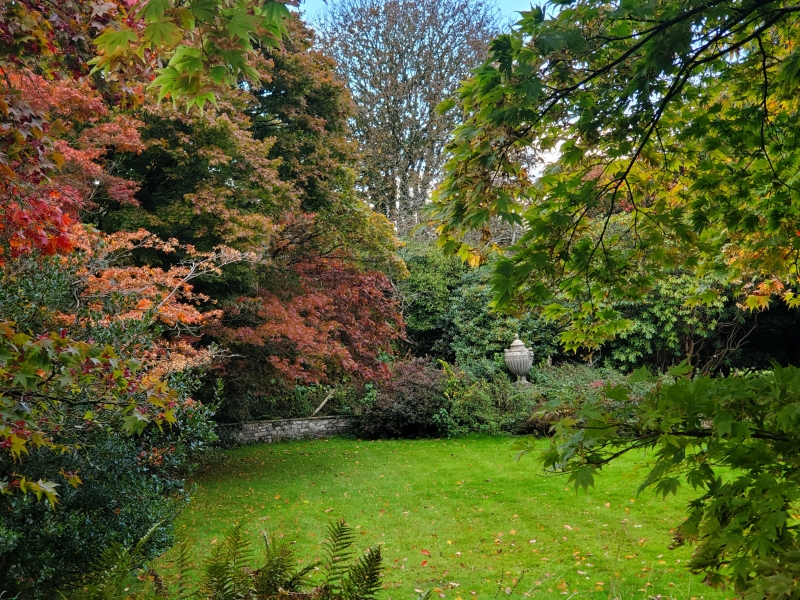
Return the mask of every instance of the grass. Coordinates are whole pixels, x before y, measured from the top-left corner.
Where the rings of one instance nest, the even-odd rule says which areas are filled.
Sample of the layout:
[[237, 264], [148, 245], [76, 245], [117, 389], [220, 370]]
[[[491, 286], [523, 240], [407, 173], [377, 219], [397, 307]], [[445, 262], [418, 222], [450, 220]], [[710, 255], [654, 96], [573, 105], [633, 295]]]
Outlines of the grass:
[[229, 453], [229, 460], [198, 477], [194, 500], [178, 522], [179, 531], [198, 548], [198, 560], [240, 520], [255, 543], [262, 529], [294, 541], [304, 562], [320, 555], [319, 543], [329, 519], [343, 517], [356, 529], [360, 548], [383, 543], [385, 599], [415, 599], [418, 590], [435, 589], [431, 599], [468, 600], [510, 596], [643, 599], [661, 596], [681, 600], [724, 598], [725, 594], [705, 587], [682, 567], [689, 555], [689, 549], [669, 550], [670, 528], [681, 522], [688, 492], [664, 501], [648, 492], [636, 498], [636, 460], [625, 457], [606, 470], [589, 494], [574, 491], [563, 476], [543, 476], [532, 456], [515, 463], [505, 438], [472, 437], [452, 440], [385, 441], [368, 442], [342, 439], [295, 442], [240, 448]]

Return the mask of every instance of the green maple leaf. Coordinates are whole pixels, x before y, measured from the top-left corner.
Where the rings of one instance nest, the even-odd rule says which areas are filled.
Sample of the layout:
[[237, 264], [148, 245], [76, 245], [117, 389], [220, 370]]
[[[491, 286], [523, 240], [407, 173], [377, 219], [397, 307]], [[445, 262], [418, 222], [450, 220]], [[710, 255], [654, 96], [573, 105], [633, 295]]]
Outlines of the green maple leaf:
[[115, 30], [108, 28], [102, 34], [95, 39], [94, 42], [99, 51], [103, 51], [107, 55], [115, 55], [120, 53], [132, 43], [136, 41], [137, 37], [135, 32], [128, 28], [123, 28], [119, 30]]
[[596, 473], [596, 469], [588, 465], [582, 465], [573, 471], [570, 476], [569, 482], [574, 482], [574, 486], [576, 490], [580, 487], [587, 491], [590, 486], [594, 487], [594, 474]]
[[203, 71], [204, 66], [199, 49], [193, 48], [186, 46], [179, 46], [170, 62], [169, 66], [175, 68], [177, 73], [176, 77], [180, 77], [184, 74], [194, 74]]
[[209, 74], [214, 82], [218, 84], [222, 83], [226, 80], [228, 76], [228, 72], [227, 68], [223, 66], [218, 65], [210, 68], [209, 70]]
[[144, 17], [146, 23], [151, 23], [156, 21], [163, 17], [165, 13], [168, 9], [172, 8], [172, 4], [171, 0], [149, 0], [144, 6], [139, 13], [139, 15]]
[[122, 430], [129, 435], [140, 434], [144, 431], [148, 423], [148, 419], [143, 415], [135, 411], [133, 414], [128, 416], [123, 419]]
[[6, 348], [0, 347], [0, 363], [7, 364], [9, 360], [13, 359], [13, 354]]
[[241, 9], [233, 13], [225, 27], [232, 37], [237, 37], [246, 40], [250, 39], [252, 33], [256, 31], [261, 21], [258, 17], [248, 14], [245, 10]]
[[28, 389], [28, 380], [35, 379], [36, 377], [36, 373], [34, 367], [29, 364], [23, 364], [15, 374], [14, 374], [12, 382], [16, 385], [20, 385], [24, 389]]
[[147, 25], [144, 31], [144, 40], [150, 42], [155, 46], [166, 46], [171, 47], [178, 43], [183, 37], [181, 30], [167, 18], [163, 16]]
[[262, 10], [262, 14], [267, 20], [271, 22], [272, 27], [279, 30], [282, 30], [282, 22], [284, 18], [290, 18], [290, 13], [285, 4], [273, 1], [265, 5]]
[[190, 5], [191, 10], [198, 22], [205, 23], [211, 21], [217, 13], [218, 4], [218, 0], [193, 0]]
[[72, 375], [69, 371], [64, 371], [57, 379], [58, 383], [64, 387], [70, 387], [74, 384], [76, 380], [76, 376]]

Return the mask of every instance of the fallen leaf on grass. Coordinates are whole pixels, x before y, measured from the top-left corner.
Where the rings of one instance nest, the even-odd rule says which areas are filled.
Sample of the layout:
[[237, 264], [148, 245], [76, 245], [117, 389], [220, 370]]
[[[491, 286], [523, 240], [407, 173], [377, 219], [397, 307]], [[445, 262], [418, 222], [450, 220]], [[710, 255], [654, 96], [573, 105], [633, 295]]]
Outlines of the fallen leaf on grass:
[[423, 562], [422, 560], [421, 566], [423, 567], [427, 566], [428, 562], [429, 561], [425, 560]]
[[422, 550], [421, 553], [422, 554], [426, 556], [431, 556], [431, 553], [427, 550]]

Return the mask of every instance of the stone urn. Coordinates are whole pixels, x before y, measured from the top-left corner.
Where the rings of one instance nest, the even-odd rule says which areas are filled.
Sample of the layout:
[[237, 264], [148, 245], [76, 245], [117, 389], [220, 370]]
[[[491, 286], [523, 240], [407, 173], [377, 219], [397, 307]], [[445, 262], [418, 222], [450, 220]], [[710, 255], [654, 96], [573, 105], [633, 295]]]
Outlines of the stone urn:
[[504, 352], [505, 363], [510, 372], [516, 375], [518, 383], [527, 383], [526, 376], [533, 364], [533, 352], [527, 348], [517, 335], [509, 348]]

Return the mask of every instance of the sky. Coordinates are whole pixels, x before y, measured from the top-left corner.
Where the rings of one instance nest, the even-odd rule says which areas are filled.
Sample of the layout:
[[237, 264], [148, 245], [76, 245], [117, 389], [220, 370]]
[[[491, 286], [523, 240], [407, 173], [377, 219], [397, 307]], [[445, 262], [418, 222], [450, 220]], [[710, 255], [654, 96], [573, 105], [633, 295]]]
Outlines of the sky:
[[[522, 10], [529, 10], [532, 4], [540, 4], [541, 2], [537, 0], [494, 0], [504, 17], [516, 21], [518, 17], [516, 12]], [[325, 4], [323, 0], [303, 0], [301, 7], [308, 17], [312, 18], [325, 9]]]

